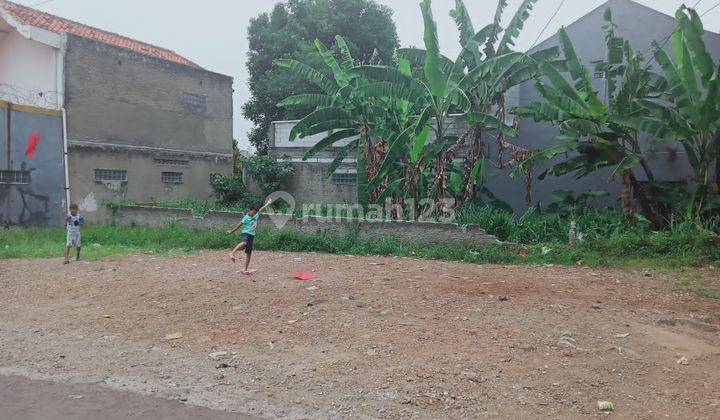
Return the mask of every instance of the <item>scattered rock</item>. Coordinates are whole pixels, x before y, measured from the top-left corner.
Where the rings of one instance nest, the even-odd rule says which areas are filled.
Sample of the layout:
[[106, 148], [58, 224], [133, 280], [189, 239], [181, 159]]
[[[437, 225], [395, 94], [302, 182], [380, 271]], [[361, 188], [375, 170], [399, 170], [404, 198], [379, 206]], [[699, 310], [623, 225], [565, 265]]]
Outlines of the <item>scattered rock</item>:
[[615, 334], [615, 338], [623, 339], [628, 337], [632, 334], [628, 332], [622, 332], [624, 333], [619, 333]]
[[167, 341], [178, 340], [183, 338], [183, 334], [179, 332], [174, 332], [176, 333], [170, 333], [168, 334], [163, 338]]
[[83, 396], [81, 395], [72, 394], [70, 395], [69, 396], [70, 399], [78, 400], [83, 398]]
[[325, 303], [326, 301], [321, 299], [317, 299], [312, 301], [307, 304], [308, 307], [313, 307], [318, 306], [321, 304]]
[[682, 358], [678, 359], [677, 364], [686, 366], [690, 364], [689, 361], [690, 360], [686, 357], [680, 357]]
[[233, 310], [244, 312], [250, 311], [248, 310], [250, 309], [249, 305], [243, 304], [239, 305], [237, 305], [233, 307]]
[[314, 286], [307, 287], [306, 290], [309, 291], [316, 291], [320, 289], [318, 288], [320, 287], [312, 285]]
[[509, 300], [510, 299], [506, 296], [498, 296], [498, 301], [504, 302]]
[[646, 270], [643, 273], [644, 276], [647, 277], [652, 277], [652, 273], [650, 271]]
[[220, 369], [218, 370], [224, 369], [228, 369], [230, 366], [226, 363], [221, 363], [217, 365], [216, 364], [216, 369]]
[[220, 360], [226, 357], [228, 353], [225, 351], [218, 351], [209, 354], [209, 357], [214, 360]]

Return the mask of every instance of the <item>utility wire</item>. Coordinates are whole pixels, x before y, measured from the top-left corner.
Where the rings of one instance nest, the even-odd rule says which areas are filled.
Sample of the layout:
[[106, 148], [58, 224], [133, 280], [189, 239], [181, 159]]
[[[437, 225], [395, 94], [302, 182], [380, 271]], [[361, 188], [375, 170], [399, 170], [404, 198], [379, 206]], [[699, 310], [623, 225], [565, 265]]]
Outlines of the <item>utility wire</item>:
[[27, 7], [34, 8], [35, 8], [42, 5], [52, 2], [56, 0], [47, 0], [43, 1], [33, 4]]
[[539, 41], [551, 23], [557, 15], [562, 7], [566, 1], [567, 0], [561, 0], [558, 6], [555, 11], [545, 25], [542, 30], [537, 37], [532, 45], [529, 49], [532, 49]]
[[699, 16], [703, 17], [718, 7], [720, 7], [720, 2], [717, 2], [716, 4], [707, 10], [701, 15]]

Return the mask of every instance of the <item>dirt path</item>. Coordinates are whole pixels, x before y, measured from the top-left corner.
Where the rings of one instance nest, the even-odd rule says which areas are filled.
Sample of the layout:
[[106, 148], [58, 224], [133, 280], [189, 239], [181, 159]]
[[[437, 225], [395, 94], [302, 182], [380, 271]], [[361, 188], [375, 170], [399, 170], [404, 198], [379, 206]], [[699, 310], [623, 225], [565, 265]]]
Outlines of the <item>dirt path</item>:
[[[485, 266], [421, 260], [303, 254], [297, 263], [291, 254], [260, 252], [253, 263], [260, 269], [251, 279], [238, 275], [221, 253], [208, 252], [190, 256], [169, 258], [140, 255], [62, 267], [59, 260], [0, 261], [0, 289], [3, 293], [0, 315], [0, 374], [78, 383], [96, 383], [109, 388], [182, 400], [189, 404], [265, 417], [313, 418], [354, 417], [388, 418], [489, 417], [575, 417], [604, 415], [597, 410], [597, 400], [611, 400], [622, 418], [713, 418], [720, 410], [720, 302], [670, 291], [673, 280], [665, 276], [578, 267], [539, 267]], [[303, 282], [289, 278], [291, 271], [316, 269], [317, 281]], [[720, 286], [719, 270], [708, 270], [704, 277], [716, 287]], [[214, 361], [209, 355], [214, 352], [228, 352]], [[676, 363], [685, 356], [690, 365]]]

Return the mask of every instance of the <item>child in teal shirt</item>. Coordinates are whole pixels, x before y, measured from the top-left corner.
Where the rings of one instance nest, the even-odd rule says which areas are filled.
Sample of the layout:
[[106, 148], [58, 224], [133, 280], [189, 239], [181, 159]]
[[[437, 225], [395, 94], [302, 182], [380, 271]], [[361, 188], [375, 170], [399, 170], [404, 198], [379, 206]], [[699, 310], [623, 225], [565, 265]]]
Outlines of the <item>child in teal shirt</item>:
[[229, 255], [229, 257], [233, 263], [236, 262], [236, 258], [235, 254], [244, 249], [246, 256], [245, 263], [245, 267], [242, 273], [246, 275], [251, 275], [249, 268], [258, 221], [261, 212], [267, 208], [272, 202], [272, 200], [268, 200], [263, 207], [256, 205], [251, 205], [239, 224], [228, 232], [232, 234], [241, 229], [242, 238], [240, 243], [235, 247]]

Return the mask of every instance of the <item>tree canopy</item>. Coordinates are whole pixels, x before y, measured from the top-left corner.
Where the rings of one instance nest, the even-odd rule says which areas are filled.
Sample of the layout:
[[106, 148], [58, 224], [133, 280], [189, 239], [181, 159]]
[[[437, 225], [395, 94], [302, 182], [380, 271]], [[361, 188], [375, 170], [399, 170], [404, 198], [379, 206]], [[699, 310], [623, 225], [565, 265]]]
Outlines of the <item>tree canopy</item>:
[[267, 136], [270, 125], [273, 120], [294, 119], [307, 115], [308, 110], [301, 107], [278, 108], [277, 103], [293, 94], [321, 92], [315, 85], [308, 83], [306, 79], [284, 69], [273, 65], [278, 59], [299, 59], [306, 63], [320, 65], [323, 60], [314, 45], [316, 38], [327, 45], [332, 45], [337, 34], [343, 36], [353, 56], [359, 62], [368, 62], [376, 51], [381, 61], [390, 62], [399, 44], [397, 33], [390, 9], [371, 0], [290, 0], [285, 3], [278, 3], [270, 13], [265, 13], [251, 20], [248, 31], [249, 49], [247, 67], [249, 74], [249, 86], [252, 97], [242, 108], [243, 116], [251, 120], [255, 126], [249, 135], [249, 140], [261, 154], [267, 151]]

